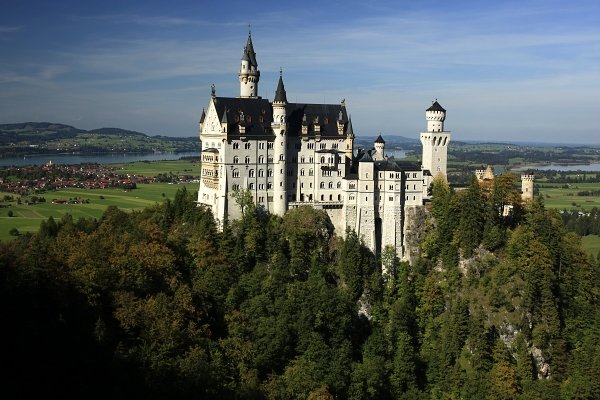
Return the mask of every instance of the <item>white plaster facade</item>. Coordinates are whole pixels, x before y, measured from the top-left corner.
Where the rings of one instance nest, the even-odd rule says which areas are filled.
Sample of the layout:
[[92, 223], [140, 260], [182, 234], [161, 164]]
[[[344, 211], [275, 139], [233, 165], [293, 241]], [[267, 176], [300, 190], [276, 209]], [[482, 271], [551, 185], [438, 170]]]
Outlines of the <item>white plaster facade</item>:
[[[288, 102], [281, 74], [273, 102], [257, 97], [259, 73], [250, 35], [242, 57], [240, 72], [240, 96], [236, 98], [217, 97], [214, 88], [209, 103], [200, 120], [200, 137], [202, 145], [202, 170], [197, 204], [210, 208], [219, 225], [226, 217], [232, 220], [241, 218], [241, 211], [231, 195], [234, 190], [248, 189], [257, 207], [263, 207], [271, 213], [283, 216], [288, 209], [306, 205], [325, 210], [330, 217], [338, 234], [344, 235], [347, 228], [355, 230], [369, 248], [376, 252], [388, 245], [394, 246], [399, 257], [404, 255], [404, 230], [406, 209], [422, 206], [427, 198], [427, 189], [432, 179], [430, 171], [446, 173], [447, 149], [451, 134], [443, 131], [445, 112], [437, 102], [426, 111], [428, 131], [420, 135], [423, 146], [423, 165], [385, 157], [385, 141], [379, 135], [372, 150], [354, 149], [354, 132], [343, 100], [338, 104], [304, 104]], [[242, 73], [251, 70], [247, 77]], [[248, 82], [254, 83], [251, 90]]]

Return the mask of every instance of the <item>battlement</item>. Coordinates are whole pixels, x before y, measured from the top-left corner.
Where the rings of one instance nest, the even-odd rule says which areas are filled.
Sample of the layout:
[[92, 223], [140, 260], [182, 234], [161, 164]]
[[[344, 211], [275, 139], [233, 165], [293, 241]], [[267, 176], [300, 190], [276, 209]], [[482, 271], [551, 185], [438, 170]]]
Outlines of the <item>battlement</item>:
[[521, 175], [521, 180], [524, 181], [534, 181], [535, 175]]

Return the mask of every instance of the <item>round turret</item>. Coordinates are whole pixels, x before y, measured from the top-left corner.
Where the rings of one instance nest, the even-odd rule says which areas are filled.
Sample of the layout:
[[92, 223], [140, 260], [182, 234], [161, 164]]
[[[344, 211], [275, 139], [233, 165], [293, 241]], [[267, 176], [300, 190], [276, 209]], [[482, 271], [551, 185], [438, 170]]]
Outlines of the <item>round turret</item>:
[[446, 110], [436, 101], [426, 110], [427, 130], [429, 132], [440, 132], [444, 131], [444, 122], [446, 114]]

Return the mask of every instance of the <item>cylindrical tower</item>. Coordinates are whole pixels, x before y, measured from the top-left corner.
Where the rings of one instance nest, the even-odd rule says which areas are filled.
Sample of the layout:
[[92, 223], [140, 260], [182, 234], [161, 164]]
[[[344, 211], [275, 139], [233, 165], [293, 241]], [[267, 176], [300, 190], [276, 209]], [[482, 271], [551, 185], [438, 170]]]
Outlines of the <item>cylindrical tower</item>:
[[530, 174], [526, 175], [521, 175], [522, 195], [522, 200], [526, 201], [531, 200], [533, 200], [534, 186], [534, 176], [533, 174]]
[[287, 98], [280, 70], [280, 75], [278, 85], [273, 103], [273, 117], [272, 128], [275, 136], [273, 150], [274, 148], [273, 161], [274, 166], [273, 208], [273, 212], [277, 215], [283, 216], [287, 209], [286, 166], [286, 150], [287, 146], [286, 123], [286, 112]]
[[446, 114], [446, 110], [436, 101], [426, 110], [427, 130], [429, 132], [440, 132], [444, 131], [444, 122]]
[[444, 131], [444, 122], [447, 111], [436, 101], [426, 111], [427, 131], [420, 134], [420, 138], [422, 145], [422, 166], [424, 170], [428, 170], [431, 174], [434, 177], [440, 174], [446, 179], [447, 165], [447, 151], [451, 136], [450, 132]]
[[250, 31], [249, 33], [247, 43], [244, 49], [239, 72], [240, 88], [240, 98], [258, 98], [258, 84], [260, 77], [260, 73], [256, 59], [256, 54], [254, 50]]

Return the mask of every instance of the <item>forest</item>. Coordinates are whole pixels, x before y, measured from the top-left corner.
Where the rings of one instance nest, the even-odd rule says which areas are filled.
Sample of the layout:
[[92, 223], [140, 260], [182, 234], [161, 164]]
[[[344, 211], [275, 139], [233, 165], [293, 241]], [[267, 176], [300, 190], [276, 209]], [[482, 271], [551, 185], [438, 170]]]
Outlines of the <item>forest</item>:
[[341, 239], [324, 212], [307, 207], [292, 209], [282, 219], [253, 206], [243, 195], [235, 197], [244, 214], [240, 221], [225, 221], [220, 232], [209, 210], [194, 206], [195, 194], [180, 189], [173, 199], [131, 214], [110, 206], [98, 220], [64, 218], [44, 220], [38, 232], [0, 243], [0, 296], [5, 373], [0, 390], [4, 398], [29, 398], [42, 391], [47, 397], [180, 399], [600, 399], [600, 266], [583, 251], [579, 237], [565, 229], [559, 212], [545, 209], [541, 199], [522, 205], [515, 175], [505, 174], [484, 188], [474, 178], [465, 190], [454, 191], [442, 179], [434, 182], [418, 261], [413, 266], [398, 260], [390, 247], [374, 256], [352, 230]]

